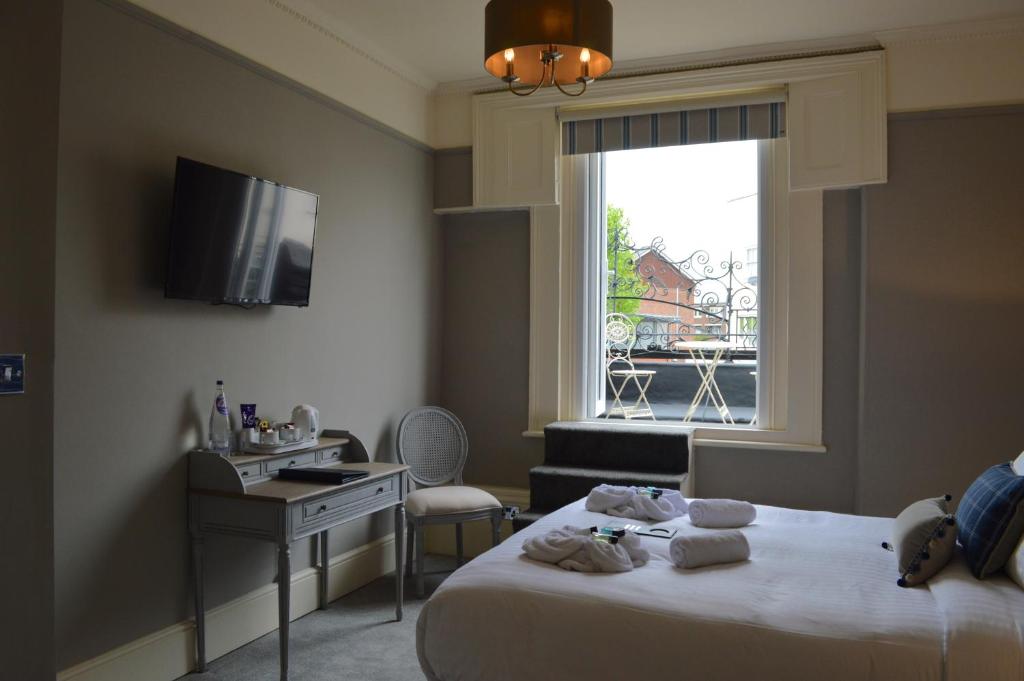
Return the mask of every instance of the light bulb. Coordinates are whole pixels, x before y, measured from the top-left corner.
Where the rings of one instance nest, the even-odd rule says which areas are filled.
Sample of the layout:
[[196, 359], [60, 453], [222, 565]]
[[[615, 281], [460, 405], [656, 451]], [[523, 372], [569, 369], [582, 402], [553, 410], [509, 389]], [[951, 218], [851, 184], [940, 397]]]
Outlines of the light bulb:
[[585, 64], [589, 63], [591, 56], [590, 52], [588, 48], [583, 48], [580, 53], [579, 58], [581, 62]]
[[509, 48], [504, 51], [504, 57], [507, 63], [510, 63], [514, 61], [515, 54], [514, 49]]

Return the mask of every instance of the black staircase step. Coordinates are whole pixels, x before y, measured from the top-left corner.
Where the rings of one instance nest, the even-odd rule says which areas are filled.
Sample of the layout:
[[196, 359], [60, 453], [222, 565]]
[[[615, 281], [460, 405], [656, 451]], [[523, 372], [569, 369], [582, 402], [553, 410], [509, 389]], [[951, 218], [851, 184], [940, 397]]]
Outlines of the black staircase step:
[[586, 467], [541, 465], [530, 470], [531, 496], [531, 511], [554, 510], [586, 496], [592, 488], [600, 484], [635, 486], [653, 486], [678, 490], [687, 473], [660, 473], [630, 470], [618, 470]]
[[553, 466], [577, 466], [599, 469], [625, 469], [670, 474], [684, 474], [688, 467], [688, 431], [679, 428], [651, 425], [634, 425], [619, 423], [591, 422], [556, 422], [545, 427], [545, 464]]

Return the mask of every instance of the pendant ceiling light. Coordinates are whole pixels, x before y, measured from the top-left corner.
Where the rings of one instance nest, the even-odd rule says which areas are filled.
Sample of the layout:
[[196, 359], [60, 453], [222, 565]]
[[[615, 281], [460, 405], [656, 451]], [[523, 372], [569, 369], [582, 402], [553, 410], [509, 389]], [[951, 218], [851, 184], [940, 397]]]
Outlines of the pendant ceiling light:
[[[583, 94], [588, 84], [608, 72], [612, 66], [612, 6], [608, 0], [489, 0], [485, 10], [485, 67], [488, 72], [506, 82], [510, 91], [523, 97], [541, 88], [553, 85], [566, 95], [577, 96]], [[574, 91], [576, 85], [583, 86]]]

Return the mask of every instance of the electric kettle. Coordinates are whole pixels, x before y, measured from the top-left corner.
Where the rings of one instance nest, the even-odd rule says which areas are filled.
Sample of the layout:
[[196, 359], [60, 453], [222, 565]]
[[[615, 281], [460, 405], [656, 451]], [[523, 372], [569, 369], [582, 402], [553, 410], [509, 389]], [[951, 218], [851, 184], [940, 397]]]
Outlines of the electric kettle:
[[298, 440], [310, 442], [317, 440], [320, 429], [319, 411], [315, 407], [303, 404], [295, 407], [292, 412], [291, 421], [298, 432]]

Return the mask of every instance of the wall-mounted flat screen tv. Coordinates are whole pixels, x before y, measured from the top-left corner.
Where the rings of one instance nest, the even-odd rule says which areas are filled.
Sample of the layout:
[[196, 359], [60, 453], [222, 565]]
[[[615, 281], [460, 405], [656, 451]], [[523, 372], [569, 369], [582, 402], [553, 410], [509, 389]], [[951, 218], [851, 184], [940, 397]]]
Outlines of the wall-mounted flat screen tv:
[[319, 198], [316, 194], [180, 157], [177, 161], [165, 293], [166, 297], [247, 306], [261, 304], [308, 306], [314, 240]]

